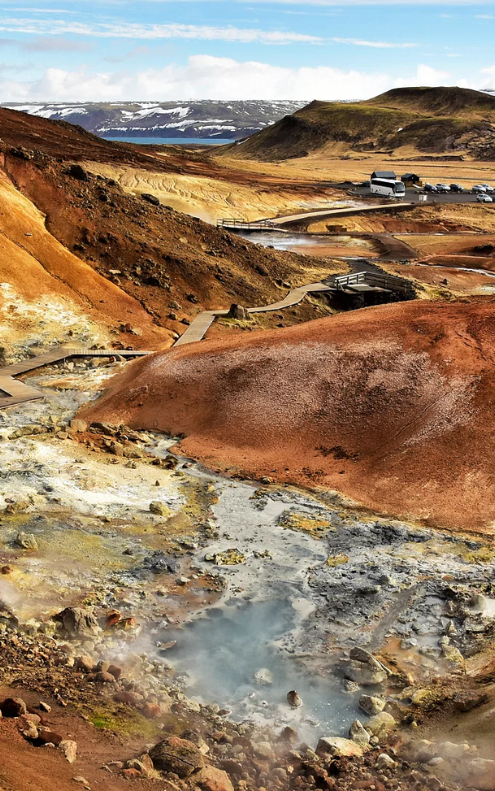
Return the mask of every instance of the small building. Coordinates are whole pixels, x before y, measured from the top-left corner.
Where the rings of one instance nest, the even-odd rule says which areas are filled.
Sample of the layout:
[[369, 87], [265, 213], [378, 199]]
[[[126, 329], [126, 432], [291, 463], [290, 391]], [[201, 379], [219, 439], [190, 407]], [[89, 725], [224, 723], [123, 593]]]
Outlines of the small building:
[[395, 181], [397, 177], [396, 176], [395, 172], [391, 171], [376, 171], [371, 174], [371, 180], [378, 179], [382, 179]]
[[401, 181], [407, 186], [420, 186], [422, 182], [420, 176], [416, 174], [412, 173], [407, 173], [401, 176]]

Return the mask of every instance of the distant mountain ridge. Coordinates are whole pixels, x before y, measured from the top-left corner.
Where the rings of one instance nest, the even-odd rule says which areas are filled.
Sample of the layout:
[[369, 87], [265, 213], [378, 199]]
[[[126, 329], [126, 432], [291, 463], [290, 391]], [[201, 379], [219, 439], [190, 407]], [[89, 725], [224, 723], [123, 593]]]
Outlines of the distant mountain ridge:
[[348, 152], [389, 154], [401, 149], [427, 154], [454, 154], [488, 160], [495, 160], [495, 97], [486, 93], [467, 89], [446, 87], [432, 88], [417, 87], [394, 89], [372, 99], [358, 102], [329, 102], [315, 101], [233, 147], [228, 146], [219, 154], [270, 161], [298, 158], [322, 150], [341, 156]]
[[292, 114], [303, 106], [304, 102], [288, 101], [235, 101], [227, 102], [205, 100], [182, 102], [150, 102], [80, 103], [9, 103], [2, 106], [47, 119], [62, 120], [79, 125], [88, 131], [106, 138], [124, 137], [191, 138], [213, 139], [218, 138], [237, 140], [249, 136], [274, 123], [287, 114]]

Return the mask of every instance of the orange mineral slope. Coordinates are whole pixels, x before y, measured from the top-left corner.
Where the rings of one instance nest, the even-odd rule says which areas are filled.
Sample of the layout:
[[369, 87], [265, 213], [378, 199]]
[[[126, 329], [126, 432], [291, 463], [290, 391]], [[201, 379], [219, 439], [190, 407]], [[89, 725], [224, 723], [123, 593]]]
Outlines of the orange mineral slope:
[[18, 190], [7, 175], [0, 168], [0, 311], [2, 306], [6, 287], [10, 301], [26, 300], [34, 305], [38, 300], [57, 300], [71, 310], [91, 318], [98, 325], [109, 330], [122, 324], [140, 328], [142, 334], [138, 337], [119, 334], [116, 338], [139, 348], [163, 348], [171, 345], [173, 341], [170, 332], [153, 324], [152, 319], [139, 302], [99, 274], [86, 263], [72, 253], [51, 235], [45, 225], [45, 218], [29, 199]]
[[186, 437], [180, 442], [180, 451], [216, 468], [339, 490], [372, 509], [447, 527], [491, 531], [495, 513], [495, 304], [445, 304], [414, 301], [356, 311], [286, 329], [193, 344], [137, 361], [111, 382], [104, 396], [83, 413], [92, 419], [123, 422], [137, 428], [156, 428]]

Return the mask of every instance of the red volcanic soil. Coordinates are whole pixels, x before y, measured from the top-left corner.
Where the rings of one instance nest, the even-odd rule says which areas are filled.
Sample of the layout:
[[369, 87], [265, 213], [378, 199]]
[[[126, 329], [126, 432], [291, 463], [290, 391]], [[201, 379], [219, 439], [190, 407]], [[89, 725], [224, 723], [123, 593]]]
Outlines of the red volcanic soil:
[[157, 354], [135, 363], [112, 381], [104, 396], [81, 413], [87, 418], [186, 435], [178, 450], [215, 468], [340, 491], [373, 509], [445, 527], [492, 531], [490, 524], [495, 518], [495, 345], [495, 305], [486, 302], [438, 304], [415, 301], [356, 311], [286, 329], [193, 344]]

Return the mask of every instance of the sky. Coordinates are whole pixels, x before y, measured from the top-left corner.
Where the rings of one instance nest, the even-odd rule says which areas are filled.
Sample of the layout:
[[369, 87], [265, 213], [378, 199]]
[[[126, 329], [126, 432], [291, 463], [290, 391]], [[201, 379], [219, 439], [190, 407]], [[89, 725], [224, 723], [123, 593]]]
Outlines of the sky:
[[198, 99], [349, 100], [368, 98], [391, 88], [413, 85], [454, 85], [479, 89], [495, 89], [495, 0], [414, 0], [201, 0], [0, 0], [0, 102], [148, 101]]

